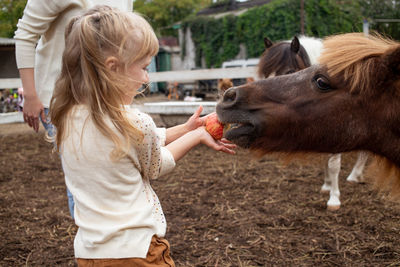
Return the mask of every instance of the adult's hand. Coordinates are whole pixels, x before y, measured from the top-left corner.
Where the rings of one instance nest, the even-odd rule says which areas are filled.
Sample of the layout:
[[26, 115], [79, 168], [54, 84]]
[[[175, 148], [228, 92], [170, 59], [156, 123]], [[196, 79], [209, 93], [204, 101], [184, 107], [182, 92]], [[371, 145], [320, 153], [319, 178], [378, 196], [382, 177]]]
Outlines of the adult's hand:
[[24, 91], [24, 102], [23, 113], [24, 121], [38, 133], [40, 123], [39, 122], [39, 115], [45, 122], [46, 118], [44, 111], [44, 107], [42, 103], [38, 97], [36, 92], [34, 76], [34, 68], [21, 68], [19, 70], [22, 83]]
[[30, 126], [28, 127], [32, 127], [35, 132], [38, 132], [40, 123], [39, 119], [39, 115], [44, 122], [46, 118], [43, 105], [37, 96], [27, 96], [24, 98], [23, 115], [24, 121]]

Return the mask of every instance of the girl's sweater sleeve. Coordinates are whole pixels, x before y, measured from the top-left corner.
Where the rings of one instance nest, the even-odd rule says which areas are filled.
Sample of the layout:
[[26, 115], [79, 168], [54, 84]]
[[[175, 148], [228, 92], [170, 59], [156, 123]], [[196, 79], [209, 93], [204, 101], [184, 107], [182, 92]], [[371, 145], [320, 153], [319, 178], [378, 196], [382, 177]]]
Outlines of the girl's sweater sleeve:
[[161, 150], [160, 148], [161, 154], [160, 177], [161, 176], [168, 173], [169, 172], [174, 168], [176, 164], [174, 159], [173, 156], [169, 150], [165, 148], [166, 132], [166, 128], [156, 128], [156, 134], [158, 135], [161, 145]]
[[147, 114], [141, 112], [137, 109], [126, 106], [128, 117], [133, 123], [143, 134], [143, 139], [141, 143], [136, 146], [134, 154], [135, 154], [139, 162], [139, 169], [142, 175], [146, 179], [155, 179], [172, 171], [176, 164], [173, 156], [169, 150], [165, 147], [166, 133], [166, 128], [157, 128], [152, 118]]

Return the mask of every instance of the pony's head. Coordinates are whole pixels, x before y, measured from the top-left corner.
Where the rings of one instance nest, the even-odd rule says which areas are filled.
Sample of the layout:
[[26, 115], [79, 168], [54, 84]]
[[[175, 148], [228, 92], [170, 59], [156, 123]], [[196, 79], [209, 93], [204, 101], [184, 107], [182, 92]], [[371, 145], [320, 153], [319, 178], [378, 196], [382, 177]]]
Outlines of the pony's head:
[[304, 47], [300, 44], [299, 39], [295, 36], [291, 42], [287, 42], [285, 41], [273, 44], [266, 36], [264, 39], [265, 50], [261, 56], [258, 66], [258, 76], [261, 78], [266, 78], [272, 76], [277, 76], [296, 72], [305, 68], [309, 67], [311, 65], [310, 60]]
[[377, 36], [364, 37], [363, 34], [354, 33], [329, 37], [324, 42], [324, 47], [320, 60], [320, 65], [315, 65], [295, 73], [266, 79], [227, 90], [217, 106], [218, 118], [224, 123], [232, 123], [235, 125], [225, 134], [226, 138], [240, 145], [262, 153], [273, 152], [322, 152], [337, 153], [355, 150], [367, 150], [384, 157], [400, 168], [400, 44], [396, 42]]

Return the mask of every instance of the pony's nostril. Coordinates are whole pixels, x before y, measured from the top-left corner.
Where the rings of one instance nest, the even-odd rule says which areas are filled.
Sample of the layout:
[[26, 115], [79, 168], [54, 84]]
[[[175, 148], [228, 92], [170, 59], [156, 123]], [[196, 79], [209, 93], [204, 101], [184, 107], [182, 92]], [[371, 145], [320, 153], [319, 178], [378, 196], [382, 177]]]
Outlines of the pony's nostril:
[[225, 102], [233, 102], [236, 98], [236, 89], [237, 88], [233, 87], [229, 89], [224, 93], [223, 100]]

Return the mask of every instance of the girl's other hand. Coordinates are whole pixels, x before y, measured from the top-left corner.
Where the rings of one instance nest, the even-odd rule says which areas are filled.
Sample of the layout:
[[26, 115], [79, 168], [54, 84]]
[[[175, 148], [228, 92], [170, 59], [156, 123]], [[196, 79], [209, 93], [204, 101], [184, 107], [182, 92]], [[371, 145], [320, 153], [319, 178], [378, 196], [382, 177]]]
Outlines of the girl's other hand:
[[185, 134], [180, 137], [175, 139], [171, 142], [167, 143], [166, 148], [170, 151], [173, 156], [175, 161], [177, 161], [181, 158], [194, 147], [201, 143], [206, 145], [211, 148], [217, 151], [221, 151], [230, 154], [235, 154], [235, 151], [236, 145], [225, 139], [220, 140], [216, 140], [206, 131], [205, 126], [201, 126]]
[[200, 138], [200, 142], [217, 151], [221, 151], [225, 153], [231, 154], [235, 154], [236, 152], [232, 149], [236, 149], [236, 145], [224, 138], [220, 140], [216, 140], [206, 131], [205, 127], [201, 127], [197, 130], [201, 132]]

